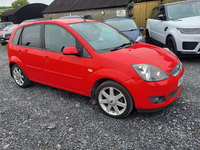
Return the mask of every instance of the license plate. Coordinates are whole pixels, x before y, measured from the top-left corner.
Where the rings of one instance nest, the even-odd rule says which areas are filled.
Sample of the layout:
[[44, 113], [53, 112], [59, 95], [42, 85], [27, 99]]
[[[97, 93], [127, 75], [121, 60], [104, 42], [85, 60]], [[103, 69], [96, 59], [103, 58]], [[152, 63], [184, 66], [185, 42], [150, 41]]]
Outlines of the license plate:
[[178, 87], [182, 84], [183, 80], [183, 75], [178, 81]]

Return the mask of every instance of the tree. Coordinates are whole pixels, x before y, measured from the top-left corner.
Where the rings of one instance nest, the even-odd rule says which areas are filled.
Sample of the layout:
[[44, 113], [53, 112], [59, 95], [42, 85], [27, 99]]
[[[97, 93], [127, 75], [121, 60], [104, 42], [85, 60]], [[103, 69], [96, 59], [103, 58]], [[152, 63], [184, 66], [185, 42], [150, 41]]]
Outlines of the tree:
[[31, 4], [26, 0], [17, 0], [13, 2], [12, 5], [13, 8], [17, 8], [25, 6], [29, 4]]

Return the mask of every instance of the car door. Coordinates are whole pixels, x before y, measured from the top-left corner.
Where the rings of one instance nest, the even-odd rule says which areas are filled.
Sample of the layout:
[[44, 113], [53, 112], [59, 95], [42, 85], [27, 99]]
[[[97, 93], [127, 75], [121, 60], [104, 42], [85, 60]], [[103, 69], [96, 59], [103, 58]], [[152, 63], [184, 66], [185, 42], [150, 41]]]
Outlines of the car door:
[[17, 30], [21, 29], [23, 30], [22, 31], [18, 47], [17, 48], [17, 55], [25, 66], [25, 69], [26, 73], [30, 80], [41, 82], [45, 81], [43, 69], [43, 62], [41, 46], [41, 27], [40, 23], [35, 25], [26, 26], [22, 29], [23, 28], [20, 28]]
[[86, 58], [81, 56], [75, 55], [63, 55], [62, 51], [64, 47], [73, 46], [77, 47], [77, 41], [75, 37], [66, 29], [58, 25], [52, 24], [45, 24], [44, 28], [45, 48], [45, 49], [42, 54], [44, 62], [44, 70], [46, 79], [49, 84], [53, 86], [65, 89], [72, 91], [78, 91], [80, 93], [84, 93], [86, 90]]
[[148, 23], [149, 33], [151, 38], [155, 39], [156, 37], [156, 27], [157, 21], [158, 11], [159, 11], [158, 7], [157, 7], [153, 9], [148, 20], [146, 21], [148, 21], [147, 25]]
[[[156, 40], [164, 44], [165, 44], [166, 32], [168, 28], [166, 25], [166, 17], [165, 10], [164, 6], [160, 6], [162, 7], [159, 7], [158, 15], [154, 23], [155, 23], [154, 30], [155, 30], [154, 35], [155, 35], [154, 38]], [[160, 17], [161, 15], [164, 16], [163, 20], [159, 19], [159, 15]]]

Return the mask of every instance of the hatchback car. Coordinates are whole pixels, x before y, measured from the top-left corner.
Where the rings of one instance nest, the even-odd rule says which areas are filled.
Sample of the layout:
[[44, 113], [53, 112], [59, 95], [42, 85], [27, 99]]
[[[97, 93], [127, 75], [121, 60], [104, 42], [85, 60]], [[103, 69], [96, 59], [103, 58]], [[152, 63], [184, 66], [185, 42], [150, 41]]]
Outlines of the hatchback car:
[[8, 28], [7, 31], [4, 32], [0, 34], [0, 41], [1, 45], [6, 45], [9, 40], [10, 37], [13, 31], [18, 25], [19, 24], [15, 24], [13, 25], [11, 26], [13, 27]]
[[12, 22], [0, 22], [0, 31], [4, 29], [2, 28], [4, 28], [9, 25], [12, 25], [14, 23]]
[[167, 4], [156, 7], [152, 10], [150, 16], [147, 20], [146, 33], [146, 38], [147, 42], [151, 43], [152, 41], [157, 43], [158, 44], [166, 45], [168, 48], [178, 56], [180, 56], [183, 54], [192, 54], [199, 55], [200, 53], [200, 1], [184, 1], [172, 3]]
[[9, 59], [9, 64], [12, 76], [17, 85], [24, 88], [30, 85], [32, 81], [91, 97], [96, 100], [102, 111], [109, 116], [117, 118], [124, 118], [135, 108], [139, 111], [154, 111], [163, 108], [175, 100], [178, 96], [181, 90], [183, 77], [184, 67], [178, 58], [171, 52], [161, 48], [151, 45], [134, 41], [121, 32], [110, 26], [100, 21], [79, 19], [58, 19], [54, 20], [39, 21], [25, 24], [16, 28], [11, 36], [7, 47]]
[[139, 29], [136, 23], [132, 18], [128, 17], [117, 17], [119, 18], [114, 18], [106, 19], [104, 22], [116, 28], [121, 31], [128, 36], [134, 40], [142, 42], [145, 42], [145, 40], [142, 34], [141, 33], [144, 29], [145, 28], [141, 28]]
[[8, 30], [8, 29], [14, 25], [14, 24], [10, 25], [9, 25], [4, 28], [2, 28], [4, 29], [0, 31], [0, 34]]

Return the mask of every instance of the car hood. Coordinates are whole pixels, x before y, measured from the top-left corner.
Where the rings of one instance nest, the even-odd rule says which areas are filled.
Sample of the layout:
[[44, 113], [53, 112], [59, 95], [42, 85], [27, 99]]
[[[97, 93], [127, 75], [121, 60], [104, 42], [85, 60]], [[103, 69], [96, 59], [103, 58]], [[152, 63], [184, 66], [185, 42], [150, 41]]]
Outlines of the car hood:
[[138, 43], [130, 47], [123, 49], [107, 53], [102, 54], [102, 56], [107, 58], [108, 59], [113, 59], [110, 61], [117, 61], [123, 63], [125, 63], [129, 65], [136, 64], [144, 63], [153, 65], [159, 68], [168, 73], [176, 66], [179, 60], [173, 53], [169, 51], [159, 47], [139, 42]]
[[138, 30], [128, 31], [121, 31], [132, 39], [135, 40], [136, 40], [139, 35], [140, 35], [140, 31], [137, 29]]
[[167, 23], [170, 23], [168, 24], [174, 27], [187, 28], [199, 28], [199, 24], [200, 16], [196, 16], [194, 17], [190, 17], [177, 19], [175, 20], [171, 20]]

